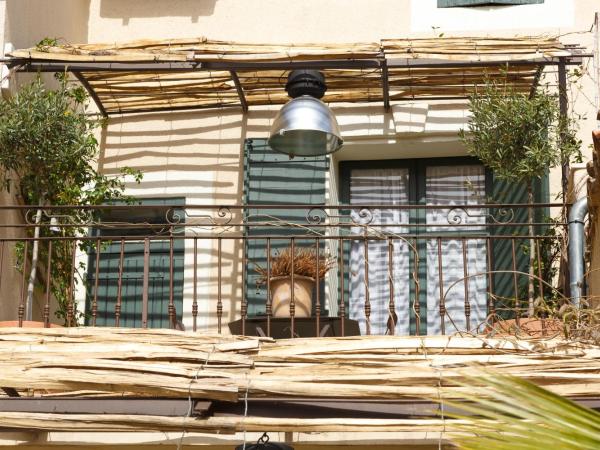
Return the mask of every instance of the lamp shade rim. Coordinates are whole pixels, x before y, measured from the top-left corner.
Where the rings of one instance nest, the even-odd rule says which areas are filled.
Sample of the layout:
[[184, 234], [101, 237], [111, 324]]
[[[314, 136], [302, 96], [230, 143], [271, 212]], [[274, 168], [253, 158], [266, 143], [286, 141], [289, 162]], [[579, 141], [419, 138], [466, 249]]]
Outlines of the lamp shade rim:
[[248, 443], [240, 445], [235, 447], [235, 450], [243, 450], [244, 448], [247, 450], [294, 450], [294, 448], [286, 444], [278, 442], [266, 442], [262, 443]]
[[[291, 156], [306, 157], [312, 157], [325, 155], [333, 153], [339, 150], [343, 144], [343, 139], [330, 133], [319, 131], [310, 130], [313, 133], [323, 134], [325, 139], [336, 143], [329, 147], [322, 148], [318, 151], [314, 151], [314, 147], [306, 148], [298, 146], [292, 147], [280, 144], [281, 135], [275, 135], [270, 137], [267, 142], [270, 148], [279, 153], [286, 154]], [[289, 130], [285, 134], [289, 135], [297, 132], [301, 134], [309, 130]]]
[[268, 142], [271, 148], [276, 151], [293, 156], [316, 156], [330, 154], [340, 149], [343, 142], [337, 121], [333, 113], [327, 105], [320, 100], [310, 96], [304, 95], [292, 100], [285, 104], [278, 113], [273, 124]]

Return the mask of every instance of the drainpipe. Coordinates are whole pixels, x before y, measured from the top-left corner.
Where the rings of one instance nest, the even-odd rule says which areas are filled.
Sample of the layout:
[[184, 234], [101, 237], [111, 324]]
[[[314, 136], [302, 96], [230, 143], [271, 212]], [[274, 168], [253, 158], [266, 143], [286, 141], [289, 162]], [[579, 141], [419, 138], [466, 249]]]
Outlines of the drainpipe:
[[578, 306], [581, 300], [584, 281], [584, 219], [588, 213], [588, 205], [587, 196], [580, 199], [573, 205], [569, 214], [568, 223], [569, 238], [568, 249], [571, 297], [573, 305]]

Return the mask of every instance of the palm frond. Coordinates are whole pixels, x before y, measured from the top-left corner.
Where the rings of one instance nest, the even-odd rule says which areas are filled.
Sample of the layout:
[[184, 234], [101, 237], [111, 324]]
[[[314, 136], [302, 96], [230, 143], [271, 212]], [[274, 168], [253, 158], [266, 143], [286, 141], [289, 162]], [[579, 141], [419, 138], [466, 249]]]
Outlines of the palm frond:
[[600, 413], [577, 404], [525, 380], [512, 376], [500, 375], [482, 371], [468, 377], [466, 383], [461, 385], [470, 388], [461, 400], [441, 400], [444, 408], [450, 407], [460, 410], [462, 413], [445, 413], [443, 416], [461, 420], [460, 424], [455, 424], [449, 438], [458, 448], [466, 450], [537, 450], [541, 449], [562, 450], [600, 449]]

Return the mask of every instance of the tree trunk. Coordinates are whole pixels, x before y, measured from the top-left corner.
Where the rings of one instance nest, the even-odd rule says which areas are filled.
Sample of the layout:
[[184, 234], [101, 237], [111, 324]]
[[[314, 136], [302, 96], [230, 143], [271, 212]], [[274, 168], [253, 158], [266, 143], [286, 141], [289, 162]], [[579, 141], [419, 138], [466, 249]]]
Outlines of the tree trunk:
[[[38, 226], [41, 221], [42, 214], [42, 210], [41, 208], [36, 211], [35, 221], [34, 238], [32, 250], [31, 267], [29, 277], [27, 290], [26, 311], [26, 321], [32, 321], [33, 300], [35, 285], [35, 281], [37, 273], [37, 267], [39, 252], [39, 245], [40, 227]], [[41, 199], [38, 204], [39, 206], [43, 206], [43, 202]], [[25, 260], [28, 255], [24, 255]]]
[[527, 183], [528, 197], [528, 232], [530, 237], [529, 242], [529, 266], [528, 289], [528, 317], [532, 318], [535, 313], [534, 303], [535, 301], [534, 279], [535, 271], [534, 267], [535, 259], [535, 239], [533, 239], [534, 233], [533, 218], [534, 220], [534, 210], [533, 206], [534, 200], [532, 182], [530, 179]]

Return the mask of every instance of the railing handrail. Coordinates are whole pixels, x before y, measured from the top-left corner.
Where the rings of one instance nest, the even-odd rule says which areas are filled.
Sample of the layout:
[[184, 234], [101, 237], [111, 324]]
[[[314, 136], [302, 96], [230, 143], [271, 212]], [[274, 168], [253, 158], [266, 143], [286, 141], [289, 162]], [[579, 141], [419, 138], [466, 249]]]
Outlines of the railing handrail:
[[[60, 311], [72, 325], [78, 302], [87, 301], [85, 313], [93, 326], [102, 323], [118, 326], [139, 322], [145, 328], [154, 315], [153, 302], [159, 302], [158, 323], [165, 319], [170, 327], [177, 327], [176, 319], [190, 313], [193, 331], [201, 319], [219, 331], [228, 320], [240, 318], [242, 334], [248, 332], [253, 314], [266, 314], [266, 332], [269, 336], [276, 321], [270, 283], [274, 261], [287, 245], [293, 255], [301, 246], [314, 252], [315, 264], [332, 264], [325, 280], [313, 276], [317, 299], [314, 335], [322, 333], [320, 318], [334, 318], [341, 334], [348, 333], [349, 320], [366, 325], [366, 333], [394, 333], [398, 325], [404, 334], [414, 325], [415, 333], [456, 329], [475, 330], [506, 310], [518, 320], [525, 306], [534, 308], [537, 297], [553, 302], [559, 281], [557, 256], [567, 241], [566, 223], [549, 217], [549, 207], [564, 208], [562, 203], [456, 205], [325, 205], [303, 204], [271, 205], [45, 205], [1, 205], [0, 210], [19, 209], [14, 223], [0, 224], [0, 277], [17, 281], [10, 294], [18, 293], [17, 317], [20, 324], [32, 309], [28, 287], [35, 267], [44, 286], [38, 300], [43, 307], [43, 322], [49, 327], [52, 295], [63, 300]], [[289, 290], [289, 327], [282, 332], [291, 338], [302, 322], [296, 322], [295, 288]], [[422, 210], [411, 214], [377, 214], [377, 209]], [[320, 289], [327, 289], [323, 312], [319, 301]], [[199, 302], [205, 302], [211, 313], [199, 308]], [[165, 285], [153, 286], [154, 278], [163, 280]], [[264, 275], [266, 279], [259, 292], [258, 283]], [[539, 212], [533, 216], [525, 212], [532, 208]], [[10, 215], [5, 213], [1, 220], [7, 223]]]
[[42, 207], [35, 205], [0, 205], [0, 210], [35, 210], [42, 209], [70, 210], [74, 209], [87, 210], [103, 210], [112, 209], [116, 210], [143, 209], [232, 209], [240, 210], [251, 209], [310, 209], [314, 208], [321, 209], [431, 209], [464, 208], [472, 209], [487, 208], [560, 208], [572, 206], [573, 203], [496, 203], [435, 205], [415, 204], [392, 205], [388, 204], [299, 204], [295, 203], [283, 204], [274, 204], [262, 203], [260, 204], [191, 204], [127, 205], [46, 205]]

